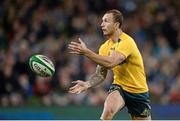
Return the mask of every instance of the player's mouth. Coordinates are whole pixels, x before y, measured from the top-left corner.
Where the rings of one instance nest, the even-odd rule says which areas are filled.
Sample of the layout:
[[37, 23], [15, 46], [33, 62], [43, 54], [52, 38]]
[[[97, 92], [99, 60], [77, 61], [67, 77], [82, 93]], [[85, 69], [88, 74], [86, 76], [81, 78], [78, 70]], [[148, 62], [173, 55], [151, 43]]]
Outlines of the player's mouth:
[[107, 30], [103, 28], [102, 27], [102, 31], [105, 32]]

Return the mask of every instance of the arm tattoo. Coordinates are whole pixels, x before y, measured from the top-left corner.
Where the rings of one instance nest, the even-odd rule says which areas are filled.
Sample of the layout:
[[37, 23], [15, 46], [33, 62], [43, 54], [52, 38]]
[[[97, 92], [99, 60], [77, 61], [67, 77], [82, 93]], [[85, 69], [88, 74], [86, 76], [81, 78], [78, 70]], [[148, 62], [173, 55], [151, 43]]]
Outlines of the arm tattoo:
[[93, 75], [92, 73], [92, 77], [91, 75], [90, 77], [87, 82], [88, 82], [89, 86], [90, 87], [91, 87], [95, 86], [99, 84], [103, 81], [104, 81], [104, 80], [106, 77], [107, 73], [107, 69], [105, 67], [98, 65], [96, 69], [96, 71]]

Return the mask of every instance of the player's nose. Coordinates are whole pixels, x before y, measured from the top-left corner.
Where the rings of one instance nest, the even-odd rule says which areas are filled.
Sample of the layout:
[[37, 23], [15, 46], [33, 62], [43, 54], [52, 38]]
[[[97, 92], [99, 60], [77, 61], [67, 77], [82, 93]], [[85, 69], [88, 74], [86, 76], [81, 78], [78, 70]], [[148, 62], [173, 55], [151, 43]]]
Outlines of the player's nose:
[[104, 23], [102, 22], [100, 26], [103, 28], [104, 27]]

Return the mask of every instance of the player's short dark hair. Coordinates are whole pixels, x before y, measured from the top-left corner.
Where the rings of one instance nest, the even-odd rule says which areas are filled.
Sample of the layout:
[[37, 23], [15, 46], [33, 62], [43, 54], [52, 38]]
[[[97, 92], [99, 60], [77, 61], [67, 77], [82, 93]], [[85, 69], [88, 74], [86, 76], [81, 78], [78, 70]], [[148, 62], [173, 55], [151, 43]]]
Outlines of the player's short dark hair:
[[110, 10], [109, 9], [106, 13], [106, 14], [111, 13], [113, 14], [114, 22], [119, 22], [119, 27], [121, 27], [123, 22], [123, 17], [122, 13], [118, 10], [114, 9]]

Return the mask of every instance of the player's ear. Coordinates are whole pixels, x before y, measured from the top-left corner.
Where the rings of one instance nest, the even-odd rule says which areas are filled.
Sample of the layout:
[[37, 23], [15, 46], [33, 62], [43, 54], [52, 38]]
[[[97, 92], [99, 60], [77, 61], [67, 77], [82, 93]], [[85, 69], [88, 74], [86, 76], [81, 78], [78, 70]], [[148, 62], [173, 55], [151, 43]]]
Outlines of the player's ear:
[[116, 28], [119, 28], [120, 23], [118, 22], [115, 23]]

